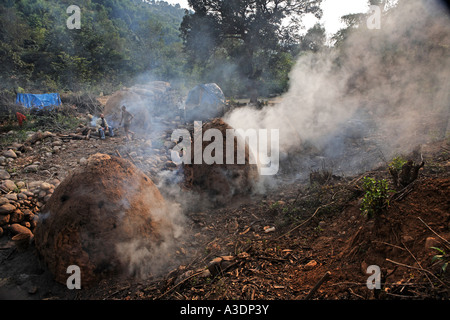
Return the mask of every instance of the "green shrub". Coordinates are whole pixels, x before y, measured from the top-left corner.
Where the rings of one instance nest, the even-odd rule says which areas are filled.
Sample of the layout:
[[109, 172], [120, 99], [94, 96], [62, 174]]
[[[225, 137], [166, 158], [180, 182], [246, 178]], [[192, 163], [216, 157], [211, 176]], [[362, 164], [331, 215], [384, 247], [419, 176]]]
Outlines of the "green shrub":
[[446, 253], [443, 249], [435, 247], [431, 247], [431, 249], [433, 249], [439, 252], [439, 254], [437, 254], [432, 258], [432, 262], [434, 262], [437, 260], [441, 261], [443, 264], [441, 268], [444, 273], [450, 261], [450, 256], [446, 254]]
[[398, 172], [400, 172], [402, 169], [403, 165], [407, 163], [407, 160], [406, 160], [401, 157], [395, 157], [389, 164], [389, 168], [396, 170]]
[[370, 218], [380, 214], [389, 204], [389, 193], [394, 192], [389, 189], [387, 181], [383, 179], [381, 180], [376, 180], [372, 178], [368, 177], [363, 177], [363, 187], [365, 194], [362, 203], [361, 209], [362, 213]]

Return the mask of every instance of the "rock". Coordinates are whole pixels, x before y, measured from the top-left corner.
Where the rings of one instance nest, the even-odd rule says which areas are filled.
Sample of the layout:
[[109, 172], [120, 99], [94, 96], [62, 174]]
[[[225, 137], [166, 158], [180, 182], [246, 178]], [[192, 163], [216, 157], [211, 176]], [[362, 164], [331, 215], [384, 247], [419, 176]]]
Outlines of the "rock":
[[17, 158], [17, 154], [11, 149], [8, 150], [3, 152], [3, 156], [5, 156], [7, 158], [13, 158], [13, 159]]
[[33, 190], [37, 188], [41, 188], [40, 187], [43, 182], [44, 181], [33, 181], [29, 183], [28, 184], [28, 188], [31, 190]]
[[11, 180], [4, 180], [2, 184], [2, 187], [9, 191], [14, 191], [17, 187], [15, 183]]
[[10, 193], [6, 195], [5, 194], [5, 198], [12, 201], [17, 201], [17, 193]]
[[23, 147], [23, 144], [22, 144], [15, 142], [12, 144], [12, 147], [16, 150], [17, 150]]
[[317, 262], [314, 260], [309, 261], [305, 266], [304, 264], [304, 270], [307, 271], [314, 269], [317, 265]]
[[21, 225], [22, 225], [30, 229], [31, 227], [31, 223], [27, 221], [23, 221], [22, 223], [21, 221]]
[[7, 203], [9, 204], [5, 204], [1, 206], [0, 207], [0, 214], [4, 215], [5, 214], [9, 214], [13, 212], [16, 208], [14, 205]]
[[18, 194], [17, 197], [19, 200], [25, 200], [29, 197], [24, 193], [22, 192]]
[[10, 223], [18, 223], [22, 222], [24, 218], [24, 214], [18, 209], [17, 208], [10, 216]]
[[39, 167], [39, 166], [35, 164], [31, 164], [33, 165], [30, 165], [24, 168], [24, 171], [27, 172], [37, 172]]
[[150, 140], [146, 140], [144, 144], [144, 147], [148, 148], [152, 148], [152, 141]]
[[56, 179], [51, 179], [53, 180], [49, 181], [49, 183], [55, 186], [58, 186], [60, 184], [60, 180]]
[[24, 188], [26, 186], [25, 182], [21, 181], [17, 182], [16, 181], [16, 186], [20, 189]]
[[32, 235], [32, 234], [31, 230], [19, 224], [15, 223], [16, 224], [11, 224], [10, 228], [9, 226], [9, 231], [15, 235], [18, 234], [28, 234]]
[[47, 191], [51, 189], [52, 187], [52, 185], [50, 183], [44, 182], [42, 184], [41, 182], [40, 189], [46, 191]]
[[408, 235], [404, 235], [403, 237], [402, 235], [402, 242], [407, 243], [413, 242], [414, 240], [414, 238]]
[[64, 143], [60, 140], [56, 140], [52, 142], [52, 146], [54, 147], [57, 146], [61, 147], [63, 144]]
[[0, 169], [0, 180], [6, 180], [10, 178], [10, 175], [6, 170]]
[[20, 192], [24, 194], [28, 197], [32, 197], [34, 195], [33, 192], [27, 190], [23, 190]]
[[5, 197], [0, 197], [0, 206], [5, 205], [3, 204], [8, 204], [9, 202], [9, 200]]
[[84, 166], [85, 165], [86, 165], [88, 161], [87, 160], [87, 159], [83, 157], [79, 160], [79, 164]]
[[440, 243], [436, 238], [432, 237], [427, 237], [425, 241], [425, 249], [427, 250], [431, 248], [432, 247], [437, 247], [441, 244]]
[[0, 215], [0, 226], [3, 226], [9, 224], [10, 219], [10, 215], [8, 214], [4, 215]]
[[34, 216], [34, 215], [31, 210], [27, 209], [23, 209], [22, 211], [24, 215], [24, 218], [30, 220], [32, 220]]
[[[23, 252], [27, 250], [29, 246], [32, 236], [32, 234], [28, 233], [21, 233], [14, 235], [11, 239], [19, 252]], [[29, 275], [25, 274], [21, 274], [17, 280], [16, 278], [16, 283], [20, 285], [20, 281], [22, 281], [26, 282], [29, 277]], [[20, 280], [21, 276], [25, 276], [22, 279], [21, 279]]]
[[170, 160], [166, 162], [165, 167], [170, 168], [175, 168], [178, 166], [172, 161]]

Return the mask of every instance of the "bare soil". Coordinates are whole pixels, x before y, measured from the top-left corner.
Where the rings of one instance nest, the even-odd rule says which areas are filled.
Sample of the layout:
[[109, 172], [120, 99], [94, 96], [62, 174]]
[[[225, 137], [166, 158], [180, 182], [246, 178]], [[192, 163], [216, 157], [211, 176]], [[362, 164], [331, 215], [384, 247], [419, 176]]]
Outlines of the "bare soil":
[[[442, 270], [442, 261], [431, 261], [437, 251], [429, 247], [437, 247], [449, 252], [450, 228], [450, 149], [444, 140], [423, 147], [425, 166], [419, 173], [419, 178], [406, 189], [394, 194], [386, 211], [372, 220], [361, 214], [360, 206], [362, 197], [361, 178], [365, 176], [389, 179], [388, 168], [384, 167], [356, 176], [329, 180], [323, 184], [312, 184], [308, 181], [293, 181], [281, 177], [278, 185], [264, 194], [237, 195], [223, 207], [199, 206], [185, 209], [185, 236], [178, 244], [170, 264], [162, 274], [139, 277], [119, 277], [102, 280], [94, 288], [71, 290], [54, 280], [53, 276], [37, 257], [33, 245], [25, 251], [19, 251], [5, 235], [0, 240], [0, 298], [15, 299], [150, 300], [226, 300], [230, 299], [298, 300], [307, 298], [333, 300], [449, 299], [450, 275]], [[139, 166], [143, 163], [129, 153], [135, 150], [142, 150], [146, 137], [129, 142], [120, 136], [106, 140], [72, 141], [66, 150], [41, 163], [49, 168], [59, 165], [55, 174], [43, 176], [42, 171], [35, 173], [20, 173], [18, 178], [39, 180], [60, 177], [62, 181], [77, 159], [99, 152], [114, 155], [118, 153], [138, 165], [157, 185], [161, 177], [157, 172], [167, 164], [163, 160], [160, 167]], [[369, 276], [366, 269], [372, 264], [381, 267], [381, 290], [369, 290], [366, 282]], [[40, 158], [38, 154], [26, 154], [15, 162], [17, 166]], [[314, 287], [328, 271], [330, 276], [313, 294], [308, 297]]]

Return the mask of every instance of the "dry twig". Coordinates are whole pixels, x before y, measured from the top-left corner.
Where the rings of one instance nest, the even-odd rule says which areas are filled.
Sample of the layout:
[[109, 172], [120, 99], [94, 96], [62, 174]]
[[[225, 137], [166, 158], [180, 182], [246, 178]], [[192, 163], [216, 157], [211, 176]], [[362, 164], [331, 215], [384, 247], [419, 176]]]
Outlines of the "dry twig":
[[431, 275], [436, 279], [443, 285], [446, 287], [447, 287], [447, 285], [433, 273], [431, 271], [424, 269], [420, 267], [416, 267], [408, 265], [391, 260], [387, 258], [386, 257], [386, 261], [390, 262], [397, 265], [412, 269], [427, 273]]
[[334, 203], [335, 201], [332, 202], [325, 205], [323, 205], [317, 208], [313, 214], [313, 215], [303, 222], [287, 232], [276, 239], [277, 240], [278, 240], [294, 231], [302, 226], [311, 220], [317, 214], [319, 210], [330, 205]]
[[448, 249], [450, 249], [450, 242], [445, 239], [438, 234], [430, 227], [419, 217], [417, 217], [427, 228], [443, 241], [444, 241]]
[[312, 297], [320, 287], [323, 283], [329, 280], [331, 276], [331, 274], [328, 270], [325, 274], [316, 284], [311, 290], [308, 294], [304, 299], [304, 300], [308, 300], [312, 298]]

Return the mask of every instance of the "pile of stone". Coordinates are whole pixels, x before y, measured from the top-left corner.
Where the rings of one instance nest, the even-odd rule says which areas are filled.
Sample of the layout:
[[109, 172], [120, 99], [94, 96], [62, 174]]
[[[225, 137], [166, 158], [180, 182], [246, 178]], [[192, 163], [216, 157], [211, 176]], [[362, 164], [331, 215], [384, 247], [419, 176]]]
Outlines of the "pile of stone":
[[9, 174], [5, 170], [1, 170], [1, 176], [7, 179], [0, 180], [0, 187], [1, 191], [0, 198], [0, 237], [6, 235], [14, 239], [14, 236], [25, 234], [32, 236], [40, 214], [45, 203], [49, 200], [53, 193], [55, 188], [59, 184], [59, 180], [55, 179], [49, 182], [41, 181], [35, 181], [27, 183], [23, 181], [15, 182], [9, 179]]

